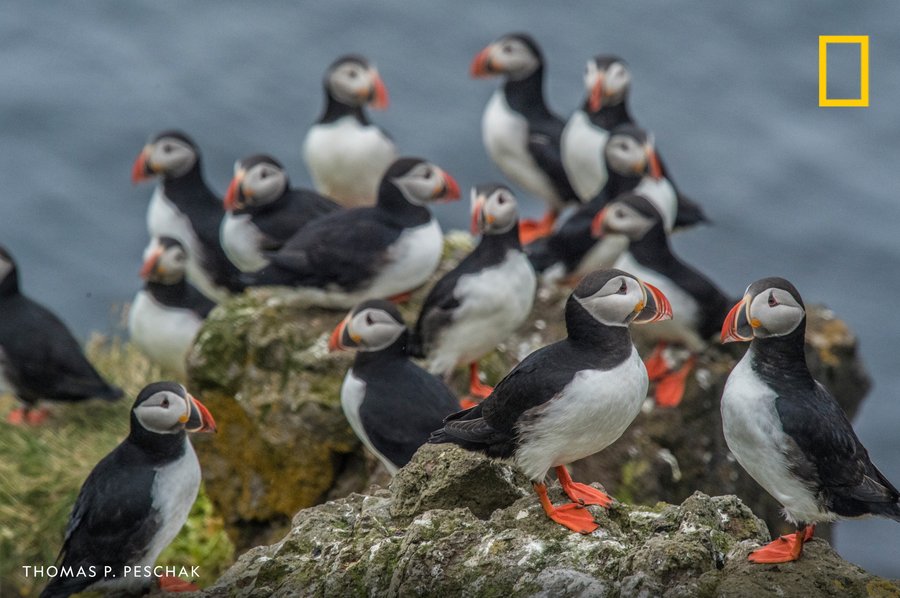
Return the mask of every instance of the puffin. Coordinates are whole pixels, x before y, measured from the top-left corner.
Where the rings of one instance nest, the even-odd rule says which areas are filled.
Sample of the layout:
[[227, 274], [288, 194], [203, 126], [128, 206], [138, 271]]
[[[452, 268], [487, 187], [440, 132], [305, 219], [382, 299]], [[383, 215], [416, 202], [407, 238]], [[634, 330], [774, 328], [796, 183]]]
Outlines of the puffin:
[[597, 196], [603, 188], [608, 176], [603, 151], [611, 131], [621, 124], [635, 124], [629, 111], [627, 102], [631, 81], [631, 73], [625, 61], [619, 56], [600, 54], [587, 61], [584, 76], [584, 83], [587, 93], [582, 106], [571, 115], [566, 124], [561, 137], [561, 155], [566, 174], [580, 200], [585, 203]]
[[432, 287], [423, 303], [414, 331], [411, 353], [427, 359], [429, 371], [447, 380], [458, 365], [468, 364], [470, 373], [469, 400], [486, 398], [493, 389], [480, 381], [478, 360], [505, 340], [523, 324], [532, 310], [536, 288], [536, 274], [523, 250], [519, 238], [517, 201], [511, 190], [502, 184], [488, 183], [475, 186], [471, 193], [472, 235], [482, 234], [477, 247]]
[[323, 113], [308, 131], [303, 143], [302, 153], [316, 189], [346, 207], [370, 206], [375, 203], [382, 175], [399, 155], [392, 138], [383, 130], [369, 121], [365, 111], [367, 105], [377, 110], [387, 109], [389, 103], [388, 92], [375, 66], [364, 57], [357, 55], [347, 55], [337, 59], [327, 69], [324, 77], [325, 105]]
[[662, 215], [665, 228], [670, 231], [676, 226], [679, 210], [678, 195], [673, 185], [664, 176], [655, 148], [652, 134], [636, 125], [624, 124], [614, 129], [602, 151], [608, 177], [601, 192], [587, 203], [582, 205], [548, 237], [537, 240], [525, 247], [536, 270], [542, 273], [542, 278], [555, 282], [576, 279], [585, 273], [603, 267], [611, 266], [610, 257], [592, 252], [598, 246], [591, 234], [591, 224], [595, 217], [605, 205], [626, 192], [640, 193], [652, 201]]
[[722, 394], [721, 409], [724, 436], [732, 454], [749, 475], [782, 505], [785, 518], [797, 527], [795, 533], [782, 536], [748, 555], [752, 563], [782, 563], [800, 559], [804, 544], [812, 538], [816, 523], [874, 515], [900, 520], [900, 492], [874, 465], [837, 401], [809, 372], [804, 352], [806, 316], [803, 300], [794, 285], [782, 278], [771, 277], [758, 280], [748, 287], [743, 297], [728, 314], [721, 333], [722, 343], [751, 341], [749, 349], [730, 373]]
[[157, 134], [145, 145], [133, 164], [132, 180], [135, 184], [158, 177], [159, 182], [151, 198], [147, 214], [148, 231], [151, 238], [167, 236], [178, 240], [187, 250], [189, 261], [187, 267], [187, 278], [206, 296], [218, 302], [227, 297], [230, 292], [240, 292], [239, 271], [228, 259], [219, 241], [219, 231], [223, 213], [223, 203], [208, 186], [202, 176], [200, 151], [195, 142], [181, 131], [168, 130]]
[[[476, 406], [449, 416], [441, 429], [435, 431], [429, 440], [432, 444], [449, 443], [496, 458], [509, 459], [530, 478], [546, 515], [556, 522], [578, 533], [590, 533], [599, 527], [584, 505], [610, 506], [612, 499], [603, 492], [572, 480], [564, 465], [603, 450], [621, 436], [640, 411], [649, 386], [647, 373], [630, 336], [629, 324], [660, 321], [671, 317], [671, 307], [665, 296], [657, 289], [622, 270], [606, 269], [587, 274], [569, 296], [565, 309], [567, 337], [530, 354], [496, 385], [490, 396]], [[554, 468], [563, 490], [573, 502], [558, 506], [551, 505], [545, 482], [550, 468]]]
[[245, 282], [251, 286], [278, 285], [295, 287], [301, 300], [324, 308], [347, 309], [366, 299], [387, 298], [403, 301], [409, 293], [425, 283], [438, 266], [443, 246], [441, 228], [427, 206], [430, 202], [459, 199], [459, 189], [455, 180], [439, 167], [420, 158], [405, 157], [397, 160], [390, 166], [382, 179], [376, 205], [339, 211], [317, 219], [299, 231], [278, 250], [269, 254], [270, 265], [257, 272], [246, 275]]
[[[201, 477], [200, 466], [187, 432], [216, 432], [214, 419], [206, 407], [175, 382], [162, 381], [149, 384], [139, 392], [130, 413], [130, 431], [127, 437], [95, 466], [81, 487], [65, 532], [64, 541], [57, 560], [60, 573], [52, 579], [40, 594], [41, 598], [60, 598], [85, 591], [116, 592], [139, 594], [158, 586], [171, 590], [187, 590], [192, 586], [177, 578], [127, 574], [125, 567], [154, 567], [159, 554], [175, 537], [185, 522], [198, 493]], [[66, 575], [63, 570], [84, 571], [84, 575]]]
[[186, 374], [186, 358], [199, 329], [215, 303], [201, 293], [186, 280], [185, 273], [188, 260], [186, 249], [177, 241], [169, 236], [152, 240], [147, 250], [140, 274], [145, 282], [144, 286], [136, 295], [129, 311], [128, 329], [131, 340], [155, 363], [163, 368], [184, 378]]
[[[718, 333], [733, 302], [708, 278], [679, 258], [672, 250], [662, 216], [654, 204], [639, 194], [629, 193], [621, 196], [598, 213], [592, 224], [592, 234], [603, 243], [617, 234], [627, 239], [627, 245], [615, 261], [615, 267], [628, 271], [659, 288], [671, 301], [674, 316], [671, 320], [648, 327], [648, 334], [659, 341], [645, 364], [650, 380], [657, 383], [654, 390], [655, 403], [661, 407], [675, 407], [682, 401], [687, 377], [693, 369], [697, 354], [707, 346], [708, 339]], [[673, 372], [666, 356], [666, 349], [670, 344], [687, 348], [691, 355]], [[613, 251], [600, 251], [609, 256]]]
[[253, 272], [268, 265], [268, 261], [262, 252], [276, 250], [297, 231], [316, 218], [340, 210], [341, 206], [330, 199], [311, 190], [290, 187], [290, 182], [282, 164], [267, 154], [255, 154], [237, 161], [234, 168], [235, 172], [224, 199], [225, 215], [221, 222], [220, 237], [221, 244], [230, 261], [243, 272]]
[[0, 348], [0, 389], [10, 392], [18, 398], [23, 406], [9, 413], [6, 420], [13, 425], [38, 425], [49, 415], [45, 409], [35, 409], [39, 400], [64, 401], [82, 401], [93, 397], [113, 402], [123, 396], [122, 390], [105, 381], [86, 358], [79, 344], [66, 326], [55, 314], [22, 293], [19, 288], [17, 263], [5, 247], [0, 246]]
[[441, 426], [444, 418], [458, 410], [459, 405], [455, 396], [442, 381], [411, 361], [408, 353], [409, 331], [397, 307], [386, 300], [367, 300], [355, 306], [334, 330], [328, 344], [330, 351], [353, 350], [357, 352], [354, 362], [344, 378], [341, 390], [342, 409], [353, 430], [364, 446], [378, 458], [392, 475], [409, 462], [418, 448], [427, 442], [431, 432]]
[[506, 177], [526, 191], [540, 198], [546, 203], [548, 211], [541, 221], [526, 220], [521, 223], [523, 243], [527, 243], [550, 233], [559, 214], [565, 206], [581, 203], [572, 187], [562, 163], [560, 143], [565, 121], [549, 109], [545, 101], [543, 92], [544, 62], [542, 51], [530, 35], [523, 33], [512, 33], [503, 36], [480, 51], [471, 63], [470, 74], [476, 78], [504, 75], [504, 83], [489, 100], [482, 117], [482, 136], [488, 155]]

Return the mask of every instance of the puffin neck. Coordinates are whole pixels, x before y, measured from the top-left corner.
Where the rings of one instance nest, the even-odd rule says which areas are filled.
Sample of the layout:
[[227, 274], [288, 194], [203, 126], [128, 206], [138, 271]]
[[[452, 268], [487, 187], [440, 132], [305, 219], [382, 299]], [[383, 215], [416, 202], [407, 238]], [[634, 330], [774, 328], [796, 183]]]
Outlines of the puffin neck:
[[152, 297], [167, 306], [179, 306], [187, 293], [188, 289], [188, 284], [185, 278], [182, 279], [172, 284], [167, 284], [151, 281], [146, 282], [145, 287]]
[[586, 97], [583, 107], [584, 112], [587, 114], [592, 124], [609, 131], [622, 124], [634, 124], [627, 107], [627, 93], [622, 101], [614, 105], [604, 106], [598, 111], [592, 113], [589, 108], [590, 99]]
[[409, 330], [402, 333], [390, 346], [378, 351], [357, 351], [353, 368], [356, 370], [369, 364], [382, 362], [386, 359], [408, 359], [408, 350]]
[[424, 206], [413, 204], [396, 185], [385, 177], [380, 184], [377, 201], [375, 207], [390, 221], [403, 227], [413, 227], [428, 223], [432, 217], [430, 211]]
[[286, 186], [284, 193], [274, 200], [259, 206], [246, 206], [234, 211], [234, 215], [239, 215], [248, 214], [252, 216], [255, 215], [261, 215], [267, 213], [276, 211], [282, 208], [287, 201], [287, 198], [291, 190], [289, 186]]
[[645, 234], [641, 239], [630, 242], [628, 250], [638, 263], [645, 266], [653, 265], [655, 270], [655, 268], [672, 262], [676, 258], [671, 251], [667, 233], [665, 231], [661, 222], [657, 221]]
[[325, 93], [326, 97], [326, 102], [325, 109], [317, 122], [320, 124], [325, 124], [332, 123], [346, 116], [352, 116], [363, 125], [370, 124], [362, 106], [352, 106], [338, 100], [331, 94], [326, 89]]
[[189, 171], [182, 175], [172, 177], [164, 176], [162, 180], [163, 189], [167, 196], [171, 198], [177, 197], [183, 194], [196, 194], [197, 189], [209, 189], [201, 173], [201, 161], [198, 156], [196, 161]]
[[504, 94], [508, 105], [515, 111], [527, 116], [538, 117], [553, 117], [544, 101], [543, 88], [543, 64], [524, 79], [515, 80], [507, 78], [503, 86]]
[[[519, 225], [517, 221], [509, 230], [502, 233], [483, 235], [475, 251], [503, 251], [511, 249], [521, 249], [521, 244], [519, 234]], [[481, 250], [482, 246], [485, 249]]]
[[624, 193], [634, 190], [641, 182], [643, 175], [625, 175], [617, 172], [611, 168], [607, 161], [605, 165], [608, 173], [608, 179], [604, 188], [608, 199], [611, 200]]
[[607, 357], [615, 357], [617, 361], [622, 361], [630, 355], [632, 348], [631, 336], [628, 326], [608, 326], [598, 321], [580, 304], [573, 294], [566, 303], [565, 318], [569, 341], [585, 352], [603, 355]]
[[8, 273], [4, 279], [0, 283], [0, 296], [12, 296], [19, 293], [18, 274], [16, 268], [12, 268]]
[[171, 434], [161, 434], [149, 431], [140, 424], [132, 410], [130, 432], [126, 440], [140, 449], [155, 463], [162, 463], [171, 461], [181, 456], [184, 452], [184, 448], [186, 433], [183, 429]]
[[754, 338], [750, 346], [752, 367], [761, 377], [771, 379], [786, 379], [806, 381], [813, 385], [814, 381], [807, 365], [805, 351], [805, 340], [806, 316], [803, 319], [794, 331], [784, 336], [764, 338]]

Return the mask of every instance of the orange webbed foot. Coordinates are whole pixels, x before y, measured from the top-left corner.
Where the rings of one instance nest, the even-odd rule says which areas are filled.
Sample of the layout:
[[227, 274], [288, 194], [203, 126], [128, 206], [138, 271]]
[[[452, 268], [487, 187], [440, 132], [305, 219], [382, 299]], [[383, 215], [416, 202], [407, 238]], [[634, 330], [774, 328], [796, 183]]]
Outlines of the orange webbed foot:
[[752, 552], [748, 556], [748, 561], [758, 564], [771, 564], [791, 562], [798, 560], [802, 553], [804, 543], [810, 540], [814, 533], [814, 526], [806, 526], [803, 530], [798, 530], [795, 534], [783, 535], [763, 547]]
[[575, 503], [570, 503], [553, 507], [552, 511], [548, 511], [547, 514], [550, 519], [572, 531], [583, 534], [589, 534], [599, 528], [591, 513], [586, 509], [584, 505]]
[[556, 468], [558, 478], [562, 488], [566, 495], [576, 503], [584, 505], [597, 505], [606, 508], [612, 505], [614, 499], [604, 492], [585, 484], [573, 481], [565, 466], [561, 466]]
[[541, 220], [521, 220], [519, 227], [520, 242], [524, 245], [528, 244], [540, 238], [547, 236], [552, 233], [556, 218], [552, 212], [548, 212]]
[[643, 361], [648, 374], [648, 377], [651, 382], [659, 380], [669, 372], [670, 368], [664, 356], [664, 350], [667, 344], [660, 341], [654, 348], [650, 355]]
[[687, 378], [691, 371], [693, 370], [696, 358], [691, 356], [680, 369], [665, 376], [657, 383], [654, 396], [655, 396], [656, 405], [663, 408], [670, 408], [678, 406], [683, 398], [685, 390]]
[[9, 424], [19, 426], [37, 426], [43, 423], [48, 417], [50, 413], [46, 408], [35, 409], [20, 407], [10, 412], [7, 416], [6, 420]]

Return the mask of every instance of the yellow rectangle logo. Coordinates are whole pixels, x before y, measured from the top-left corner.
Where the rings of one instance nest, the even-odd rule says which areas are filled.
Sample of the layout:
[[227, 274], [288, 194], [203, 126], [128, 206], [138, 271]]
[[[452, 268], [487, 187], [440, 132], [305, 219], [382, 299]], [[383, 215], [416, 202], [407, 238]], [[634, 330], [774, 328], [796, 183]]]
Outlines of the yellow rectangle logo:
[[[819, 66], [819, 107], [869, 107], [869, 35], [820, 35], [819, 40], [819, 50], [818, 54]], [[827, 45], [838, 44], [858, 44], [860, 48], [860, 94], [858, 98], [827, 98]]]

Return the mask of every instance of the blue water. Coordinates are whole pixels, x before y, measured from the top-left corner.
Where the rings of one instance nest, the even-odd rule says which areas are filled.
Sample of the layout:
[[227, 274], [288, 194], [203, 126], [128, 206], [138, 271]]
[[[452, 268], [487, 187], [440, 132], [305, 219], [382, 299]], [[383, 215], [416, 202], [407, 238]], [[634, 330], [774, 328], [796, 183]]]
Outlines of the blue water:
[[[632, 112], [656, 133], [659, 147], [682, 189], [704, 205], [716, 225], [677, 237], [676, 250], [736, 296], [755, 278], [778, 273], [794, 281], [810, 302], [826, 302], [856, 330], [875, 386], [855, 424], [862, 439], [886, 475], [900, 484], [900, 422], [897, 307], [900, 209], [900, 37], [900, 4], [884, 1], [827, 4], [810, 0], [777, 3], [601, 2], [597, 0], [417, 3], [388, 0], [373, 2], [164, 3], [107, 1], [80, 4], [55, 1], [7, 3], [0, 19], [0, 239], [18, 257], [25, 289], [58, 312], [83, 339], [91, 330], [114, 331], [119, 322], [112, 308], [128, 301], [140, 285], [137, 273], [146, 239], [144, 213], [152, 189], [129, 184], [130, 165], [150, 133], [177, 126], [194, 136], [203, 150], [208, 179], [215, 189], [225, 191], [234, 159], [263, 150], [283, 159], [297, 184], [310, 184], [300, 159], [300, 140], [322, 106], [320, 82], [324, 66], [341, 53], [362, 52], [376, 61], [391, 94], [391, 108], [373, 118], [391, 132], [404, 153], [425, 156], [451, 171], [463, 186], [501, 176], [487, 160], [480, 142], [480, 113], [496, 83], [469, 80], [466, 69], [474, 53], [499, 33], [527, 29], [543, 44], [549, 65], [547, 88], [550, 104], [566, 115], [581, 101], [584, 60], [598, 52], [616, 52], [629, 60], [633, 73]], [[823, 110], [817, 106], [817, 36], [821, 34], [867, 34], [871, 36], [871, 108]], [[843, 556], [879, 574], [900, 577], [900, 525], [884, 520], [846, 522], [837, 527], [836, 547]], [[438, 209], [445, 226], [464, 226], [467, 206], [458, 202]], [[534, 214], [538, 202], [525, 199]]]

